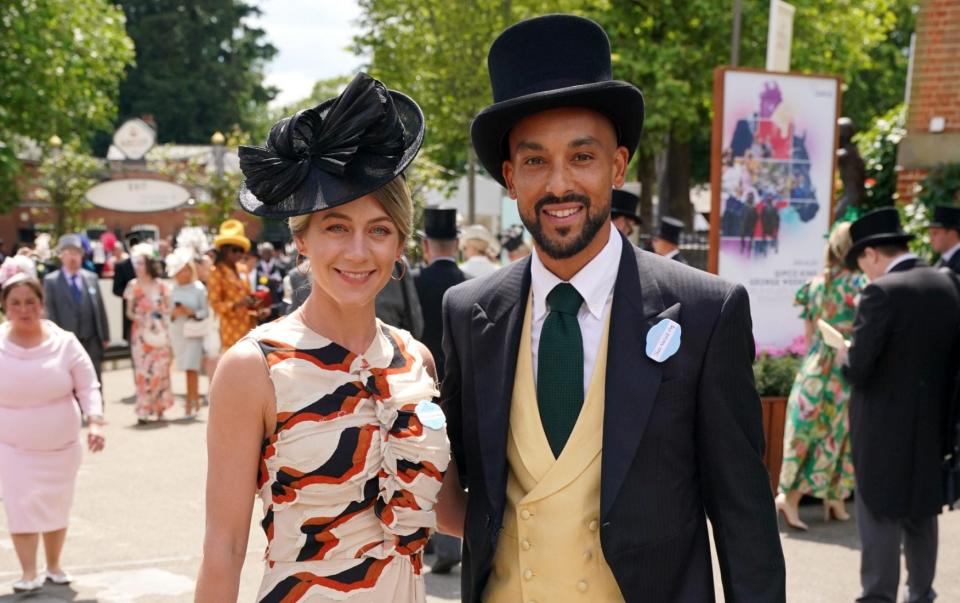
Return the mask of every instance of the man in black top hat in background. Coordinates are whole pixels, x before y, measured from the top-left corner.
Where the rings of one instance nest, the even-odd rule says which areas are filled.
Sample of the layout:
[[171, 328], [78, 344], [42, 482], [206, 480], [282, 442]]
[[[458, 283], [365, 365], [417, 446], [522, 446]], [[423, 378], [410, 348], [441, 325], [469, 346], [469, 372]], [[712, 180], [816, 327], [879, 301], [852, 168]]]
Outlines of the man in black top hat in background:
[[[467, 277], [457, 265], [458, 237], [455, 208], [426, 207], [424, 211], [423, 251], [427, 266], [413, 273], [414, 282], [422, 311], [424, 324], [422, 341], [432, 353], [439, 377], [444, 375], [444, 359], [442, 345], [442, 299], [448, 289], [465, 281]], [[459, 538], [437, 533], [432, 538], [433, 548], [437, 558], [430, 571], [437, 574], [446, 574], [461, 561], [461, 544]]]
[[643, 118], [643, 96], [634, 85], [612, 79], [610, 42], [599, 24], [572, 15], [549, 15], [517, 23], [499, 35], [487, 56], [495, 103], [480, 112], [471, 126], [472, 141], [480, 162], [508, 191], [535, 243], [534, 253], [482, 279], [472, 279], [447, 291], [443, 306], [445, 374], [441, 393], [453, 455], [437, 510], [441, 528], [464, 535], [462, 594], [464, 602], [593, 600], [704, 602], [715, 600], [707, 519], [711, 520], [726, 601], [784, 602], [785, 570], [769, 479], [761, 458], [764, 445], [760, 403], [751, 373], [754, 347], [746, 289], [635, 248], [610, 224], [612, 190], [623, 185], [630, 156], [638, 145]]
[[642, 223], [642, 219], [637, 213], [637, 207], [639, 203], [639, 198], [635, 195], [627, 191], [619, 189], [614, 189], [611, 200], [611, 220], [614, 226], [625, 236], [629, 238], [633, 233]]
[[679, 246], [680, 235], [684, 228], [684, 223], [677, 219], [667, 216], [661, 219], [659, 229], [652, 239], [652, 244], [654, 252], [669, 259], [672, 259], [681, 263], [687, 265], [688, 261], [684, 258], [680, 251]]
[[842, 370], [853, 387], [850, 405], [850, 432], [856, 480], [856, 518], [861, 540], [861, 581], [863, 590], [859, 602], [897, 601], [901, 544], [906, 558], [908, 601], [932, 601], [935, 596], [932, 586], [937, 554], [937, 516], [943, 504], [943, 476], [941, 466], [945, 433], [944, 419], [960, 350], [960, 297], [950, 275], [929, 267], [906, 247], [913, 236], [902, 231], [896, 208], [882, 208], [866, 214], [851, 225], [852, 246], [845, 260], [849, 269], [861, 269], [872, 282], [861, 293], [850, 346]]
[[960, 274], [960, 207], [944, 205], [934, 207], [933, 219], [930, 224], [929, 230], [931, 245], [934, 251], [941, 255], [935, 267], [947, 267]]

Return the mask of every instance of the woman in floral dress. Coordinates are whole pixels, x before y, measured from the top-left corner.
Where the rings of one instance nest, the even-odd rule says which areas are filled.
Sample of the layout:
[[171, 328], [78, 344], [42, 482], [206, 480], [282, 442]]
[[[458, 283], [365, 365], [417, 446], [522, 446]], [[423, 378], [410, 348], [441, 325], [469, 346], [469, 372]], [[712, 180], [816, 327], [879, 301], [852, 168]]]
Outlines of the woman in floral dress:
[[850, 389], [841, 372], [841, 364], [834, 349], [826, 345], [816, 325], [818, 319], [823, 319], [848, 339], [851, 335], [858, 296], [865, 283], [862, 275], [846, 270], [842, 261], [851, 245], [848, 222], [834, 228], [827, 246], [825, 271], [805, 284], [797, 293], [796, 304], [802, 307], [801, 315], [806, 324], [808, 350], [792, 388], [787, 404], [783, 460], [776, 506], [791, 528], [806, 530], [807, 526], [798, 517], [798, 504], [804, 494], [823, 500], [825, 519], [849, 520], [843, 502], [852, 492], [854, 480], [850, 446], [847, 404], [850, 396]]
[[174, 405], [171, 383], [172, 350], [168, 323], [171, 307], [169, 286], [160, 279], [161, 274], [159, 262], [152, 257], [153, 250], [147, 243], [134, 248], [132, 255], [136, 278], [129, 282], [124, 293], [128, 316], [132, 322], [131, 333], [131, 352], [135, 374], [136, 394], [136, 412], [139, 424], [145, 423], [152, 415], [161, 420], [165, 411]]

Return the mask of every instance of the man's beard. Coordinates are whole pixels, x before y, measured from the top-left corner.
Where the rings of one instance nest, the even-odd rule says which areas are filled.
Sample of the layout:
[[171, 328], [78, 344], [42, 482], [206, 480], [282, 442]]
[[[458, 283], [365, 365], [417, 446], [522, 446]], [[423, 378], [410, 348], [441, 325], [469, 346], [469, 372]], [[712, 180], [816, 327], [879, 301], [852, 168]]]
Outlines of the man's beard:
[[[543, 197], [535, 204], [533, 220], [529, 218], [520, 212], [521, 220], [536, 242], [538, 247], [551, 258], [559, 260], [566, 259], [574, 256], [588, 246], [604, 225], [610, 215], [610, 205], [606, 205], [605, 209], [596, 215], [590, 215], [591, 201], [587, 196], [570, 193], [561, 198], [551, 194]], [[583, 210], [586, 214], [586, 219], [579, 234], [570, 240], [556, 241], [550, 240], [543, 231], [541, 220], [541, 213], [544, 207], [550, 205], [575, 202], [583, 204]], [[572, 227], [561, 227], [556, 229], [557, 233], [565, 238], [569, 233]]]

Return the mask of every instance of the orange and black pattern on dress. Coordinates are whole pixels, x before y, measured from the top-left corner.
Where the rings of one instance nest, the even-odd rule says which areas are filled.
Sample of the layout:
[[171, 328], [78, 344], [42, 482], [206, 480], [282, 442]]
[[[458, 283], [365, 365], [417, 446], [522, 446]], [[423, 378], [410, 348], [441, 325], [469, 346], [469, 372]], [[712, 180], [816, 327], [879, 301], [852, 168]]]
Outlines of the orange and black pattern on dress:
[[444, 430], [425, 429], [415, 412], [418, 403], [437, 396], [435, 384], [426, 372], [422, 357], [412, 350], [409, 334], [381, 324], [375, 341], [364, 355], [356, 354], [302, 327], [284, 329], [286, 319], [263, 325], [251, 334], [266, 359], [276, 394], [276, 428], [263, 442], [257, 481], [265, 511], [261, 525], [267, 537], [266, 568], [260, 601], [339, 600], [380, 600], [378, 581], [397, 580], [402, 571], [420, 575], [423, 548], [435, 526], [433, 508], [450, 455]]

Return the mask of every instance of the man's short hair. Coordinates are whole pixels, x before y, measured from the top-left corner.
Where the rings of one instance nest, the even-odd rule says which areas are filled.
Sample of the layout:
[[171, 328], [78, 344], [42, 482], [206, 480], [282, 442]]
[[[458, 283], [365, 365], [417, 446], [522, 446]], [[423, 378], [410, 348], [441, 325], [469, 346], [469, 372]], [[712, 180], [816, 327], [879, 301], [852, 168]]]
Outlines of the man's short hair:
[[434, 253], [443, 253], [451, 255], [455, 255], [458, 248], [458, 239], [436, 239], [428, 237], [426, 240], [428, 241], [430, 246]]
[[909, 251], [909, 247], [907, 243], [903, 242], [904, 243], [885, 243], [877, 245], [866, 245], [861, 252], [859, 257], [863, 256], [867, 248], [874, 248], [881, 256], [888, 258], [896, 256]]

